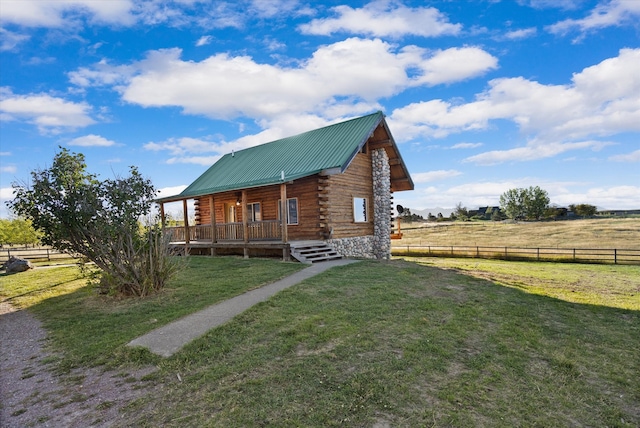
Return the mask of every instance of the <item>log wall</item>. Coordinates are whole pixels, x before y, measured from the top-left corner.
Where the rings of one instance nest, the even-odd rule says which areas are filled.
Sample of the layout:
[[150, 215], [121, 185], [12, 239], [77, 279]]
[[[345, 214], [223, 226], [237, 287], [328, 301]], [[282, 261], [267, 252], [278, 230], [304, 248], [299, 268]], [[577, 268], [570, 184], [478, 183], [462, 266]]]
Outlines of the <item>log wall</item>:
[[[287, 198], [298, 198], [298, 225], [288, 225], [288, 240], [312, 240], [330, 238], [348, 238], [360, 236], [369, 236], [374, 234], [374, 215], [371, 153], [368, 149], [356, 155], [351, 164], [343, 174], [319, 175], [303, 178], [287, 184]], [[262, 220], [278, 220], [278, 201], [280, 197], [280, 185], [273, 185], [247, 190], [247, 203], [260, 203]], [[224, 223], [226, 206], [235, 204], [242, 192], [234, 191], [214, 195], [216, 223]], [[211, 215], [208, 195], [195, 200], [196, 222], [199, 226], [211, 224]], [[368, 222], [354, 223], [353, 198], [367, 198]], [[242, 222], [242, 209], [238, 206], [236, 210], [236, 222]]]
[[[362, 236], [373, 235], [374, 231], [372, 218], [373, 214], [373, 201], [372, 168], [370, 153], [359, 153], [344, 173], [328, 176], [329, 203], [328, 208], [328, 225], [334, 229], [331, 237], [335, 239]], [[354, 223], [353, 200], [355, 198], [367, 198], [367, 204], [368, 218], [366, 223]]]

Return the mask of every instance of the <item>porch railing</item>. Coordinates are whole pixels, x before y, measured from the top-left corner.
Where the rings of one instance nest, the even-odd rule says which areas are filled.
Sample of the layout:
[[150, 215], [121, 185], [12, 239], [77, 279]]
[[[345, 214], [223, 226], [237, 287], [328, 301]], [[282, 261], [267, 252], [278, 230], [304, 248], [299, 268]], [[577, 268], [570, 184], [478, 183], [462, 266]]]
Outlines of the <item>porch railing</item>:
[[248, 225], [249, 240], [271, 240], [275, 239], [280, 240], [282, 237], [282, 230], [281, 223], [278, 219], [269, 221], [249, 222]]
[[[279, 220], [267, 220], [269, 221], [248, 222], [248, 241], [267, 240], [280, 240], [282, 236], [281, 224]], [[215, 225], [216, 231], [216, 237], [218, 241], [244, 241], [244, 236], [243, 223], [239, 222], [221, 223]], [[189, 241], [207, 241], [211, 242], [213, 239], [213, 229], [211, 225], [198, 225], [194, 226], [189, 226]], [[171, 235], [171, 242], [185, 242], [185, 227], [168, 227], [164, 230]]]

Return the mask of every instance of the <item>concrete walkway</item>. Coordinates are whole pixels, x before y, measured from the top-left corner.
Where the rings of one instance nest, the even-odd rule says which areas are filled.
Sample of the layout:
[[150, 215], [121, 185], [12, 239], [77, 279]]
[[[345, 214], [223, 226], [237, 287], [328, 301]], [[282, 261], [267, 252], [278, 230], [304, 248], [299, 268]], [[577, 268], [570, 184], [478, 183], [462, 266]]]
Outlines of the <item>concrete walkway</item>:
[[184, 346], [214, 328], [226, 322], [259, 302], [265, 301], [278, 292], [301, 282], [306, 279], [323, 272], [331, 268], [356, 262], [356, 260], [341, 259], [316, 263], [283, 279], [211, 306], [163, 326], [129, 342], [128, 346], [134, 347], [138, 346], [148, 348], [152, 353], [165, 357], [170, 357]]

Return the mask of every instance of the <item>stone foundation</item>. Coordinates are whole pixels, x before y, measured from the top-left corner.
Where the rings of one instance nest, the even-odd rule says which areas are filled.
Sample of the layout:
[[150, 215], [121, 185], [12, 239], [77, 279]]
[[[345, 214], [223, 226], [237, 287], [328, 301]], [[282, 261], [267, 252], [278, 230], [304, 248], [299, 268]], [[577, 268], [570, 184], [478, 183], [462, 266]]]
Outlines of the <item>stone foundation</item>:
[[373, 190], [373, 213], [374, 235], [349, 238], [331, 239], [326, 240], [337, 252], [345, 257], [372, 259], [389, 259], [391, 255], [391, 193], [390, 170], [388, 155], [384, 149], [372, 150]]
[[376, 258], [374, 254], [375, 254], [373, 247], [374, 240], [374, 236], [363, 236], [359, 237], [334, 239], [329, 239], [325, 241], [330, 245], [340, 254], [345, 257], [371, 259]]

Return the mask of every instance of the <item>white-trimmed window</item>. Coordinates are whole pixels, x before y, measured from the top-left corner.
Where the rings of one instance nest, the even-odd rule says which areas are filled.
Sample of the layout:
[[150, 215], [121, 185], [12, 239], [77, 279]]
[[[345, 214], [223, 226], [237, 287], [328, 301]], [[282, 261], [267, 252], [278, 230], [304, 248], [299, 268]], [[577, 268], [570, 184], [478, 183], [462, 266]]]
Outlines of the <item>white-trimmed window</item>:
[[[286, 207], [287, 217], [287, 225], [298, 225], [298, 198], [288, 198]], [[282, 209], [281, 200], [278, 200], [278, 218], [280, 221]]]
[[251, 203], [247, 204], [248, 217], [248, 221], [255, 222], [261, 221], [261, 209], [260, 204], [261, 203], [257, 202], [255, 203]]
[[359, 223], [368, 222], [369, 220], [368, 202], [367, 198], [353, 197], [353, 206], [354, 222]]

